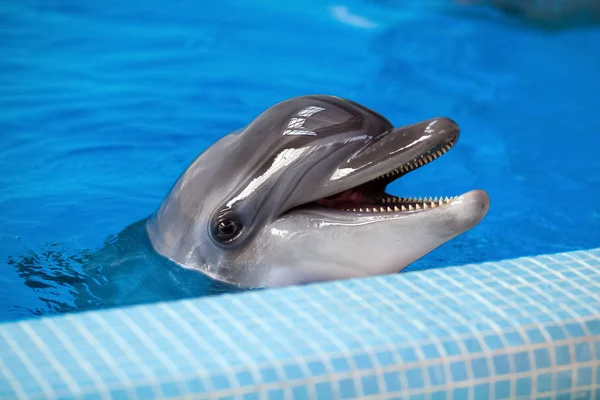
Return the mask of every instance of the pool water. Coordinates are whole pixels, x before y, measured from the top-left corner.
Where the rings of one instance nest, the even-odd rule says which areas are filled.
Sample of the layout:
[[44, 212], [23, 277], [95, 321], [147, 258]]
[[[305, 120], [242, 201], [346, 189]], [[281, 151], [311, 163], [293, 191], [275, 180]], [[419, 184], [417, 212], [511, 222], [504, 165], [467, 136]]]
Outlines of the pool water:
[[[82, 289], [84, 261], [106, 242], [113, 243], [121, 230], [152, 213], [185, 167], [217, 138], [244, 125], [273, 103], [298, 95], [323, 92], [349, 98], [380, 112], [398, 126], [441, 115], [452, 117], [463, 128], [459, 144], [443, 158], [391, 185], [391, 192], [401, 196], [456, 195], [477, 187], [489, 191], [491, 210], [480, 225], [416, 262], [408, 271], [600, 246], [600, 113], [600, 27], [594, 25], [549, 31], [492, 11], [473, 13], [460, 6], [438, 2], [362, 1], [253, 1], [231, 0], [207, 3], [192, 1], [17, 1], [0, 1], [0, 321], [80, 309], [94, 303]], [[180, 273], [142, 258], [131, 273], [133, 277], [163, 273], [169, 279]], [[167, 293], [158, 290], [144, 302], [203, 295], [205, 286]]]

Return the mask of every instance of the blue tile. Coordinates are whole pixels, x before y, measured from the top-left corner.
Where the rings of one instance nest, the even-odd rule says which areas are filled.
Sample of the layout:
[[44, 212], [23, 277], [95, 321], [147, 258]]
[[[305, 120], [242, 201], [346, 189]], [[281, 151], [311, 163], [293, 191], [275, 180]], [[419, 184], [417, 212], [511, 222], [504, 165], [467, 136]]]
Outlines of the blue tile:
[[575, 357], [577, 362], [581, 363], [591, 361], [592, 357], [592, 351], [589, 345], [589, 343], [586, 342], [582, 343], [575, 344]]
[[317, 394], [317, 399], [324, 400], [329, 400], [333, 398], [334, 398], [332, 388], [330, 383], [328, 382], [323, 382], [321, 383], [317, 383], [315, 386], [316, 396]]
[[260, 371], [262, 378], [263, 382], [266, 383], [271, 383], [279, 381], [276, 371], [272, 368], [262, 368]]
[[417, 361], [418, 359], [415, 352], [413, 348], [402, 348], [398, 350], [399, 355], [403, 362], [407, 363]]
[[521, 378], [517, 379], [516, 386], [516, 395], [519, 396], [530, 396], [532, 393], [532, 379], [529, 377], [524, 377], [526, 378]]
[[505, 334], [505, 338], [509, 346], [520, 346], [525, 344], [524, 340], [520, 334], [516, 332], [510, 332]]
[[507, 380], [502, 381], [496, 382], [494, 395], [495, 399], [505, 399], [510, 398], [511, 388], [511, 381]]
[[504, 347], [500, 339], [497, 335], [490, 335], [484, 337], [484, 340], [489, 350], [496, 350], [501, 349]]
[[[83, 396], [83, 400], [101, 400], [102, 398], [99, 394], [95, 393], [88, 393]], [[64, 400], [71, 399], [68, 397], [63, 397], [65, 398], [59, 397], [58, 400]], [[142, 399], [146, 399], [147, 398], [139, 397]], [[151, 400], [154, 397], [150, 397]]]
[[125, 390], [111, 390], [109, 393], [111, 399], [120, 400], [126, 400], [130, 397], [129, 396]]
[[431, 400], [446, 400], [448, 399], [447, 392], [443, 391], [438, 391], [436, 392], [432, 392], [431, 395]]
[[443, 347], [446, 353], [446, 355], [450, 356], [462, 354], [461, 353], [460, 349], [457, 343], [452, 341], [453, 342], [443, 342]]
[[557, 372], [555, 381], [556, 385], [556, 389], [559, 390], [570, 389], [572, 386], [572, 371], [568, 370], [570, 371], [563, 371]]
[[557, 341], [558, 340], [562, 340], [566, 339], [566, 335], [564, 333], [562, 328], [553, 326], [548, 326], [550, 327], [546, 327], [546, 331], [548, 332], [552, 339], [553, 340]]
[[580, 325], [575, 323], [571, 323], [566, 325], [565, 328], [569, 337], [573, 338], [577, 338], [586, 336], [585, 332], [584, 331]]
[[344, 379], [339, 381], [339, 389], [340, 397], [343, 399], [347, 399], [356, 397], [357, 393], [356, 392], [355, 384], [353, 379]]
[[537, 381], [537, 392], [540, 393], [548, 392], [552, 390], [552, 374], [548, 373], [544, 374], [542, 374], [538, 376]]
[[451, 373], [453, 382], [458, 382], [463, 381], [467, 379], [467, 375], [465, 363], [461, 361], [459, 362], [454, 362], [450, 364]]
[[388, 372], [384, 373], [384, 380], [386, 388], [386, 392], [390, 392], [399, 391], [401, 390], [400, 375], [399, 373], [394, 371], [395, 372]]
[[168, 397], [173, 397], [177, 396], [181, 394], [181, 392], [174, 383], [166, 382], [161, 385], [161, 390], [164, 395]]
[[592, 384], [592, 368], [590, 367], [582, 367], [577, 370], [577, 386], [588, 386]]
[[295, 400], [302, 400], [307, 399], [309, 398], [309, 394], [308, 389], [306, 386], [295, 386], [297, 387], [292, 387], [292, 398]]
[[489, 376], [489, 372], [487, 363], [487, 359], [483, 358], [479, 358], [471, 361], [471, 364], [474, 376], [476, 379], [485, 378]]
[[384, 352], [380, 352], [376, 353], [376, 357], [380, 366], [387, 366], [395, 364], [395, 359], [393, 354], [389, 351], [382, 351]]
[[446, 380], [444, 368], [441, 364], [436, 366], [432, 366], [428, 367], [428, 369], [429, 381], [431, 386], [444, 385], [446, 382]]
[[284, 371], [287, 378], [288, 379], [300, 379], [304, 377], [304, 374], [299, 366], [294, 364], [289, 364], [291, 365], [285, 365], [284, 367]]
[[367, 396], [372, 395], [378, 394], [380, 393], [379, 386], [376, 375], [369, 375], [371, 376], [366, 376], [361, 379], [362, 388], [363, 394]]
[[570, 349], [568, 345], [564, 345], [562, 346], [558, 346], [555, 348], [555, 352], [556, 364], [559, 365], [567, 365], [571, 363]]
[[469, 388], [456, 388], [452, 390], [452, 395], [454, 399], [468, 399], [469, 397]]
[[431, 345], [427, 345], [421, 346], [421, 349], [426, 359], [435, 359], [440, 357], [440, 354], [436, 346], [429, 344]]
[[534, 351], [535, 366], [539, 369], [545, 368], [549, 368], [551, 366], [551, 362], [550, 355], [548, 349], [542, 348], [544, 349], [538, 349]]
[[422, 388], [424, 385], [424, 383], [422, 371], [420, 368], [413, 368], [415, 369], [410, 369], [406, 370], [406, 375], [408, 388], [412, 389], [417, 388]]
[[236, 379], [240, 386], [247, 386], [251, 385], [255, 383], [254, 380], [253, 376], [247, 371], [243, 371], [236, 373]]
[[136, 395], [138, 399], [153, 399], [158, 396], [156, 396], [152, 388], [148, 386], [140, 386], [142, 387], [137, 387], [135, 390]]
[[268, 400], [281, 400], [285, 399], [284, 390], [282, 389], [273, 389], [268, 391], [267, 396]]
[[588, 331], [589, 331], [591, 336], [596, 336], [600, 335], [600, 320], [596, 319], [594, 320], [585, 322]]
[[495, 373], [496, 374], [498, 375], [507, 374], [511, 373], [509, 359], [507, 355], [498, 355], [493, 357], [493, 362]]
[[326, 375], [327, 371], [324, 364], [320, 361], [314, 361], [308, 363], [308, 367], [312, 376], [316, 377], [317, 376]]
[[488, 383], [485, 383], [481, 384], [477, 384], [474, 388], [474, 399], [481, 400], [490, 399], [490, 393], [489, 395], [491, 385]]
[[194, 379], [186, 381], [185, 386], [186, 384], [187, 390], [191, 393], [202, 393], [206, 392], [205, 386], [204, 385], [201, 379]]
[[546, 342], [541, 332], [537, 328], [533, 328], [526, 331], [527, 334], [529, 339], [529, 343], [535, 344], [536, 343], [542, 343]]
[[357, 355], [353, 356], [355, 364], [356, 365], [358, 369], [369, 369], [373, 367], [372, 363], [370, 359], [367, 355], [361, 354], [363, 355]]
[[477, 353], [482, 351], [482, 349], [480, 345], [476, 339], [468, 338], [463, 341], [464, 344], [466, 349], [469, 354]]
[[211, 377], [211, 381], [213, 386], [215, 390], [221, 390], [231, 388], [232, 386], [226, 376], [222, 375], [216, 375]]
[[335, 372], [347, 372], [351, 371], [351, 370], [350, 366], [345, 358], [336, 358], [331, 360], [331, 364], [334, 371]]
[[572, 400], [572, 394], [568, 392], [567, 393], [557, 394], [555, 398], [551, 400]]
[[529, 354], [528, 352], [522, 352], [514, 354], [514, 357], [515, 369], [517, 373], [530, 371], [531, 369]]

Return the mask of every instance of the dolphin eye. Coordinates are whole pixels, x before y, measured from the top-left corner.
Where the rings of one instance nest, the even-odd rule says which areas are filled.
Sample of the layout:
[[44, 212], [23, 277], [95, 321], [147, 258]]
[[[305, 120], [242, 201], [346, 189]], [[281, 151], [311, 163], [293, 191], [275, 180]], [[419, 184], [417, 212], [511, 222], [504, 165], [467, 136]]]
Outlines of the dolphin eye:
[[218, 219], [213, 226], [213, 238], [222, 244], [227, 244], [231, 242], [238, 237], [242, 229], [242, 225], [240, 221], [230, 216], [225, 216]]

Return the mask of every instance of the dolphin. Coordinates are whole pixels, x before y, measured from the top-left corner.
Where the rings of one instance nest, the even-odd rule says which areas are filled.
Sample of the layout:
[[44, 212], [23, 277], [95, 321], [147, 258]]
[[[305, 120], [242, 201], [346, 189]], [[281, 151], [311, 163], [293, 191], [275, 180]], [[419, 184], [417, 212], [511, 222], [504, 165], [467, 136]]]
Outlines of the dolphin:
[[156, 211], [146, 221], [145, 227], [152, 247], [159, 255], [186, 269], [197, 271], [217, 281], [243, 288], [274, 287], [323, 281], [396, 273], [441, 245], [477, 225], [485, 216], [489, 207], [489, 197], [484, 190], [473, 190], [453, 198], [404, 198], [385, 193], [388, 184], [442, 156], [458, 142], [460, 128], [450, 118], [440, 117], [396, 128], [382, 115], [351, 100], [327, 95], [308, 95], [289, 99], [268, 108], [243, 129], [225, 136], [201, 153], [181, 175]]

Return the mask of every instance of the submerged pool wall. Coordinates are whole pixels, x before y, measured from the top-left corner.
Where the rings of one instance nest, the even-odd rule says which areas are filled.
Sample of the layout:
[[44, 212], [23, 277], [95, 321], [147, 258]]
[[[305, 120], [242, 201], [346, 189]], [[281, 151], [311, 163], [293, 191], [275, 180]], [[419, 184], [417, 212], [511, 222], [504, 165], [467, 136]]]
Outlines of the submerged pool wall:
[[169, 397], [238, 399], [332, 399], [345, 398], [478, 399], [497, 398], [600, 399], [600, 249], [582, 251], [369, 278], [91, 312], [0, 324], [0, 399], [64, 399], [79, 398], [147, 399]]

